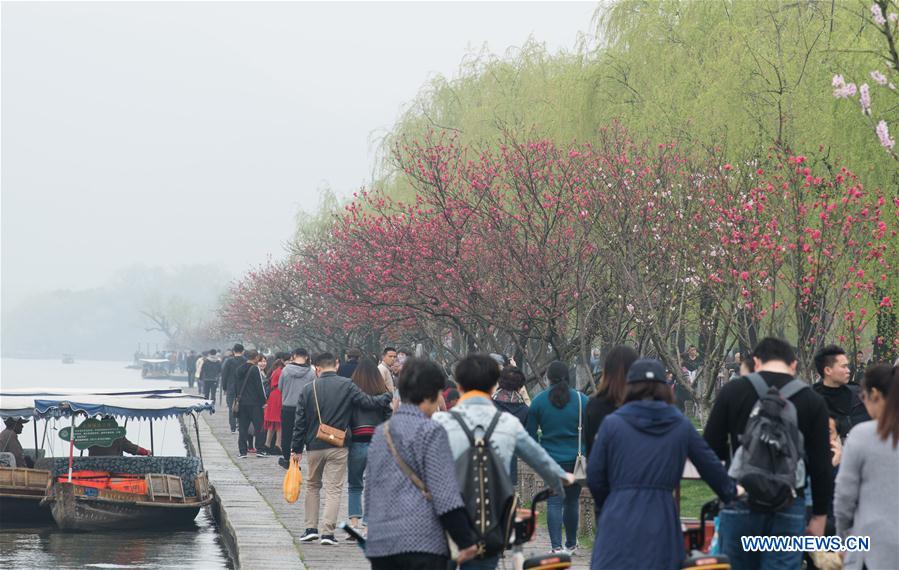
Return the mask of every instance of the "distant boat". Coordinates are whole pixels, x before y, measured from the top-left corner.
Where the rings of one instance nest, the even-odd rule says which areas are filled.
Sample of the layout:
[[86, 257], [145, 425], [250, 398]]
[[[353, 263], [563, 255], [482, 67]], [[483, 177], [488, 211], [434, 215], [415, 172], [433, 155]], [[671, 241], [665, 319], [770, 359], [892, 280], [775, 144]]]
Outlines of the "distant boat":
[[74, 355], [72, 354], [65, 354], [65, 352], [62, 356], [62, 363], [65, 364], [74, 364], [75, 360], [74, 359]]
[[169, 362], [167, 359], [141, 359], [139, 361], [142, 365], [142, 377], [149, 379], [157, 378], [166, 379], [170, 377], [168, 370]]

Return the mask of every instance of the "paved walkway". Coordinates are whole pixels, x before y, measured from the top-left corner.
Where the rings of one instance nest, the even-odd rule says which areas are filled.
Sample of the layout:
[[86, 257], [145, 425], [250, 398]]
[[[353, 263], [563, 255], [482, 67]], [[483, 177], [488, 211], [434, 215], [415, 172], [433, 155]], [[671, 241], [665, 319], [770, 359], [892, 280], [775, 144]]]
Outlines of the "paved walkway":
[[[346, 541], [344, 532], [337, 530], [338, 546], [323, 546], [316, 543], [297, 543], [304, 530], [303, 511], [305, 484], [298, 502], [289, 505], [282, 496], [282, 483], [285, 472], [278, 464], [275, 457], [260, 458], [251, 455], [244, 459], [238, 459], [236, 435], [229, 431], [226, 406], [219, 405], [216, 414], [202, 414], [200, 424], [203, 453], [211, 480], [222, 498], [228, 519], [237, 533], [242, 568], [304, 568], [315, 570], [353, 570], [371, 568], [355, 543]], [[548, 552], [550, 548], [545, 525], [538, 530], [536, 540], [526, 549], [526, 553]], [[576, 555], [574, 568], [589, 569], [589, 551]], [[345, 488], [341, 500], [339, 521], [347, 517], [347, 494]], [[298, 552], [303, 562], [291, 561], [294, 549]], [[501, 563], [500, 569], [512, 567]], [[207, 448], [219, 449], [207, 452]]]

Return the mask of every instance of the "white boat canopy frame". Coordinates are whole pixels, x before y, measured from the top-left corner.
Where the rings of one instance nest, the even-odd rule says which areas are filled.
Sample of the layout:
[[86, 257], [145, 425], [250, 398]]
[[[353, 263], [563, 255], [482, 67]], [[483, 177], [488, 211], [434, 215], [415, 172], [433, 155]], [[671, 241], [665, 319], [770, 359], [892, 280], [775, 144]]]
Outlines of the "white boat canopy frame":
[[160, 395], [148, 397], [109, 396], [87, 395], [83, 396], [72, 395], [61, 398], [34, 398], [34, 412], [36, 417], [66, 417], [79, 414], [90, 416], [109, 416], [151, 420], [191, 414], [207, 411], [211, 413], [215, 411], [213, 403], [200, 397], [188, 396]]

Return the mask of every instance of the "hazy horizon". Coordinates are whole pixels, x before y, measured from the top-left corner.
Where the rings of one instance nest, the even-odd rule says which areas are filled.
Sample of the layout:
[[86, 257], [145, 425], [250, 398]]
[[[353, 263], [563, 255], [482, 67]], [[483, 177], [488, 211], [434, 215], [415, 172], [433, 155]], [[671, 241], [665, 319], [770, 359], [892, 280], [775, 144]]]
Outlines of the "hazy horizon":
[[588, 32], [595, 3], [382, 3], [203, 3], [2, 3], [2, 299], [5, 314], [36, 294], [52, 291], [82, 291], [106, 286], [121, 269], [137, 264], [167, 268], [197, 264], [215, 264], [234, 278], [270, 256], [278, 257], [293, 232], [296, 212], [314, 210], [324, 186], [345, 197], [372, 179], [378, 142], [431, 77], [454, 76], [465, 56], [484, 47], [499, 55], [533, 37], [553, 51], [574, 48], [578, 32]]

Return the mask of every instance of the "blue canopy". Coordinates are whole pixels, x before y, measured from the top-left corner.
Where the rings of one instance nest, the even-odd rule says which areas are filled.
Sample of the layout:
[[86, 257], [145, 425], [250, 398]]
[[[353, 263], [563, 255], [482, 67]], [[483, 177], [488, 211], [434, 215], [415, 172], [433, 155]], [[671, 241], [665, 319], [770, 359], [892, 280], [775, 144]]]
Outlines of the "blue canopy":
[[155, 397], [99, 396], [85, 395], [81, 397], [72, 395], [58, 399], [34, 399], [34, 414], [39, 417], [62, 417], [80, 413], [90, 416], [112, 415], [110, 416], [143, 419], [158, 419], [207, 411], [214, 413], [213, 402], [197, 397], [184, 395], [179, 397], [162, 395]]
[[34, 398], [25, 396], [6, 396], [0, 398], [0, 418], [30, 418], [34, 416]]
[[127, 389], [123, 390], [109, 389], [100, 389], [96, 390], [84, 389], [32, 387], [33, 388], [15, 388], [0, 390], [0, 396], [13, 396], [20, 397], [29, 396], [33, 397], [52, 396], [87, 395], [120, 396], [132, 396], [151, 397], [156, 395], [175, 394], [182, 394], [181, 388], [154, 389]]

